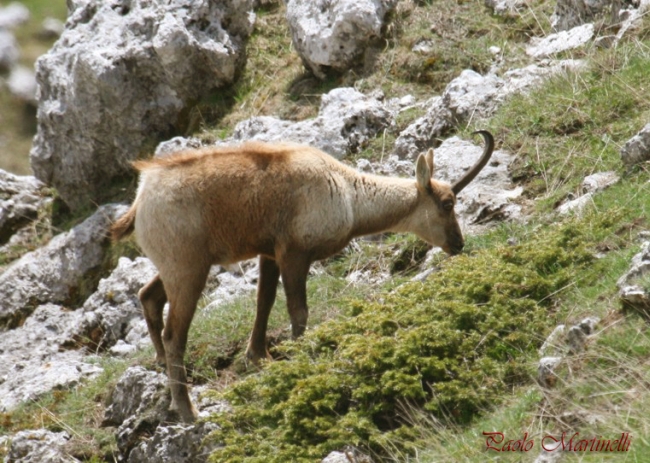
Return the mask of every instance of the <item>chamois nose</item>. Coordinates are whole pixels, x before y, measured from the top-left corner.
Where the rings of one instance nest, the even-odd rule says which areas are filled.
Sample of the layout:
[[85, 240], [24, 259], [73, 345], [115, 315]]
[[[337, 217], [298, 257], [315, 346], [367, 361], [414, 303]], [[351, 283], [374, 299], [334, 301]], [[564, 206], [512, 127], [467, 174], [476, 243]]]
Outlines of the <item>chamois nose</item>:
[[460, 254], [463, 250], [464, 246], [464, 243], [460, 243], [459, 245], [454, 245], [456, 246], [451, 247], [451, 255], [456, 255]]
[[459, 254], [463, 251], [464, 245], [464, 240], [461, 239], [455, 242], [454, 242], [449, 245], [448, 253], [451, 255], [455, 255]]

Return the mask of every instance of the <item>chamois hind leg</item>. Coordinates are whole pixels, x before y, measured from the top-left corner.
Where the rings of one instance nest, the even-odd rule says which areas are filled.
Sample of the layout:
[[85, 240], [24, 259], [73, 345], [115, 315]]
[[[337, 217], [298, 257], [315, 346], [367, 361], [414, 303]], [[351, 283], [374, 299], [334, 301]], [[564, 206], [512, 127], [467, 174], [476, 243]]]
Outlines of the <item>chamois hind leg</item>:
[[253, 329], [245, 356], [255, 364], [258, 364], [260, 359], [271, 358], [266, 348], [266, 332], [269, 315], [275, 301], [280, 272], [279, 267], [273, 259], [264, 256], [260, 256], [259, 263], [259, 273], [257, 293], [257, 311]]
[[287, 307], [291, 321], [292, 329], [292, 336], [294, 339], [302, 335], [306, 329], [308, 317], [308, 311], [306, 291], [306, 284], [310, 263], [308, 257], [304, 255], [295, 253], [283, 256], [280, 262], [280, 269], [287, 301]]
[[209, 272], [209, 266], [203, 266], [199, 263], [194, 263], [192, 267], [184, 265], [185, 272], [176, 274], [174, 279], [168, 279], [163, 275], [166, 290], [170, 303], [170, 308], [163, 332], [162, 338], [166, 355], [167, 371], [172, 400], [170, 408], [172, 412], [176, 412], [182, 421], [191, 422], [196, 419], [197, 413], [189, 397], [184, 359], [190, 325]]
[[157, 275], [139, 291], [138, 295], [142, 305], [144, 317], [146, 321], [150, 337], [155, 348], [156, 352], [156, 362], [164, 367], [166, 360], [165, 355], [165, 351], [161, 335], [164, 326], [163, 317], [163, 310], [164, 306], [167, 301], [167, 296], [160, 276]]

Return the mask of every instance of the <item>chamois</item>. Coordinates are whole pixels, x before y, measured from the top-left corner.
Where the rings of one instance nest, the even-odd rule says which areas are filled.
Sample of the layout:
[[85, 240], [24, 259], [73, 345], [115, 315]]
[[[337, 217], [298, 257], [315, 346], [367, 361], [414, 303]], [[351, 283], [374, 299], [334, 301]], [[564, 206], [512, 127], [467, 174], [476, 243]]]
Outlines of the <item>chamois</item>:
[[[488, 161], [494, 148], [494, 139], [488, 131], [479, 131], [486, 144], [480, 159], [462, 178], [452, 185], [432, 179], [434, 165], [432, 148], [416, 160], [416, 180], [362, 174], [315, 148], [291, 144], [248, 142], [236, 147], [200, 149], [184, 151], [165, 157], [133, 162], [140, 175], [136, 198], [128, 211], [111, 226], [112, 239], [118, 240], [134, 231], [138, 243], [160, 272], [138, 292], [158, 363], [166, 365], [172, 399], [170, 410], [187, 422], [195, 420], [196, 412], [189, 398], [184, 358], [189, 327], [212, 264], [227, 264], [259, 256], [259, 275], [257, 291], [257, 312], [246, 355], [254, 363], [269, 356], [266, 346], [267, 321], [276, 296], [278, 281], [282, 278], [294, 338], [303, 334], [307, 324], [306, 280], [311, 263], [339, 252], [355, 237], [387, 231], [412, 232], [430, 244], [438, 246], [451, 255], [462, 252], [464, 241], [454, 210], [457, 194], [475, 178]], [[170, 304], [167, 320], [163, 323], [163, 308], [168, 299]]]

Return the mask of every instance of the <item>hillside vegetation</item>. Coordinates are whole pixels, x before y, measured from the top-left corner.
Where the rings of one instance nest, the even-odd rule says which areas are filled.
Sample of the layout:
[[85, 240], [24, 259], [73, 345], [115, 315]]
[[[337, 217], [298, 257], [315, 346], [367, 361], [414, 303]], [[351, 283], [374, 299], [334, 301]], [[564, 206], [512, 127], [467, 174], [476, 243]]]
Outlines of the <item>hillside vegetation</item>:
[[[187, 359], [194, 384], [210, 385], [210, 395], [228, 399], [233, 412], [208, 417], [220, 427], [207, 440], [221, 444], [209, 459], [214, 462], [258, 462], [321, 461], [329, 452], [353, 446], [377, 461], [445, 462], [535, 461], [543, 436], [579, 433], [586, 438], [616, 439], [627, 431], [633, 438], [628, 452], [609, 457], [599, 452], [567, 452], [564, 461], [650, 461], [650, 337], [648, 315], [625, 309], [620, 302], [616, 283], [640, 248], [639, 234], [650, 226], [650, 175], [648, 163], [625, 169], [620, 160], [620, 147], [650, 121], [650, 18], [613, 49], [588, 46], [562, 56], [586, 60], [587, 69], [554, 77], [530, 93], [510, 98], [489, 120], [474, 120], [457, 131], [462, 137], [479, 128], [493, 131], [498, 147], [517, 156], [509, 172], [523, 191], [524, 221], [493, 224], [485, 234], [467, 237], [466, 253], [452, 258], [436, 255], [428, 265], [441, 268], [423, 281], [412, 281], [428, 249], [410, 236], [387, 236], [380, 242], [358, 241], [314, 271], [308, 285], [311, 327], [303, 338], [290, 342], [284, 297], [280, 295], [269, 324], [275, 360], [256, 370], [245, 367], [243, 353], [254, 315], [254, 298], [245, 298], [197, 313], [190, 335]], [[385, 27], [384, 38], [375, 42], [359, 67], [321, 82], [308, 74], [292, 48], [282, 5], [263, 2], [248, 48], [248, 65], [237, 85], [206, 98], [193, 111], [192, 133], [208, 141], [226, 137], [237, 122], [255, 115], [271, 115], [296, 121], [316, 115], [321, 95], [335, 87], [352, 86], [363, 92], [380, 89], [390, 98], [413, 94], [420, 102], [438, 93], [465, 68], [485, 74], [495, 61], [490, 46], [501, 48], [500, 72], [530, 63], [523, 49], [531, 37], [549, 34], [554, 1], [533, 2], [521, 11], [497, 17], [479, 1], [401, 1]], [[102, 359], [105, 372], [98, 379], [69, 391], [57, 391], [0, 417], [0, 434], [41, 427], [72, 434], [71, 453], [85, 461], [117, 461], [114, 428], [100, 428], [104, 400], [123, 371], [133, 363], [152, 367], [152, 351], [124, 360]], [[557, 379], [551, 389], [536, 382], [540, 347], [558, 324], [575, 325], [587, 316], [601, 319], [583, 352], [569, 353], [556, 371]], [[572, 195], [579, 195], [584, 176], [608, 170], [617, 171], [621, 181], [596, 195], [582, 214], [558, 215], [554, 209]], [[425, 111], [415, 107], [399, 116], [396, 127], [376, 138], [357, 156], [379, 159], [401, 131]], [[508, 439], [530, 439], [535, 444], [528, 453], [487, 450], [484, 432], [499, 431]], [[346, 277], [357, 271], [392, 274], [389, 280], [351, 282]], [[424, 38], [432, 43], [431, 51], [422, 55], [411, 49]], [[603, 19], [596, 26], [605, 32], [608, 23]]]

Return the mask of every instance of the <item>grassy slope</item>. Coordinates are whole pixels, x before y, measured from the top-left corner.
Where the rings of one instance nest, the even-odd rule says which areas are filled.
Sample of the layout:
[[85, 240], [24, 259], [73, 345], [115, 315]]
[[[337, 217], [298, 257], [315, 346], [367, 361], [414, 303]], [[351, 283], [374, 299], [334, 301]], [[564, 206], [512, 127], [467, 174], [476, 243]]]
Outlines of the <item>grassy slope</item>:
[[[388, 460], [428, 462], [465, 461], [533, 461], [543, 435], [572, 429], [588, 436], [613, 436], [627, 430], [635, 436], [627, 461], [641, 461], [650, 450], [648, 417], [650, 338], [646, 323], [635, 314], [621, 313], [614, 284], [638, 248], [637, 231], [648, 226], [650, 185], [646, 166], [624, 172], [619, 160], [618, 148], [650, 119], [648, 94], [650, 55], [647, 28], [616, 50], [580, 49], [574, 56], [590, 60], [588, 72], [556, 78], [529, 96], [515, 98], [486, 123], [503, 147], [519, 156], [512, 173], [526, 188], [527, 198], [537, 200], [528, 224], [503, 224], [484, 236], [468, 238], [469, 257], [438, 261], [445, 268], [422, 285], [404, 285], [410, 274], [398, 272], [385, 284], [350, 286], [344, 277], [355, 270], [387, 270], [402, 266], [403, 256], [417, 250], [411, 237], [391, 237], [383, 244], [359, 242], [347, 253], [329, 261], [309, 282], [313, 330], [299, 344], [286, 343], [275, 353], [290, 360], [274, 363], [260, 373], [244, 373], [241, 353], [252, 322], [251, 298], [200, 313], [192, 328], [190, 354], [194, 382], [209, 383], [236, 403], [234, 416], [223, 418], [225, 447], [215, 461], [261, 460], [283, 452], [313, 460], [345, 444], [360, 444]], [[521, 50], [528, 36], [548, 32], [552, 2], [540, 2], [516, 16], [493, 18], [480, 2], [401, 2], [385, 32], [386, 40], [375, 43], [359, 68], [321, 84], [306, 74], [292, 50], [281, 7], [260, 11], [257, 28], [249, 46], [249, 64], [241, 81], [231, 90], [205, 99], [195, 112], [196, 126], [205, 138], [224, 137], [239, 120], [265, 113], [293, 120], [315, 115], [321, 94], [336, 86], [353, 85], [364, 91], [381, 87], [389, 97], [413, 94], [422, 99], [437, 93], [465, 67], [484, 72], [490, 65], [489, 45], [500, 45], [510, 68], [526, 62]], [[107, 373], [91, 384], [52, 394], [1, 418], [0, 433], [42, 425], [54, 430], [67, 429], [75, 436], [71, 447], [78, 456], [111, 461], [115, 446], [108, 430], [96, 430], [102, 397], [128, 363], [148, 363], [140, 358], [125, 361], [106, 360]], [[587, 351], [564, 362], [556, 389], [545, 392], [533, 382], [540, 344], [557, 323], [574, 323], [589, 315], [601, 317], [600, 334], [590, 342]], [[623, 176], [621, 183], [598, 195], [583, 219], [550, 216], [553, 206], [578, 191], [583, 176], [610, 168]], [[525, 431], [537, 443], [529, 455], [486, 453], [482, 431], [497, 430], [518, 439]], [[288, 322], [281, 297], [270, 321], [274, 341], [286, 339]], [[436, 348], [447, 352], [439, 358], [464, 381], [436, 375]], [[571, 249], [555, 252], [547, 247], [564, 235], [572, 235]], [[371, 157], [395, 136], [393, 132], [371, 143], [365, 152]], [[410, 51], [421, 38], [432, 42], [434, 51], [423, 56]], [[400, 129], [420, 115], [415, 111], [399, 118]], [[490, 322], [477, 329], [466, 321], [486, 316]], [[579, 455], [584, 461], [601, 461], [602, 455]], [[453, 359], [464, 359], [471, 368], [464, 372]], [[484, 351], [468, 354], [469, 345], [484, 345]], [[544, 265], [531, 267], [536, 254]], [[471, 344], [475, 336], [489, 340]], [[503, 330], [495, 337], [490, 328]]]

